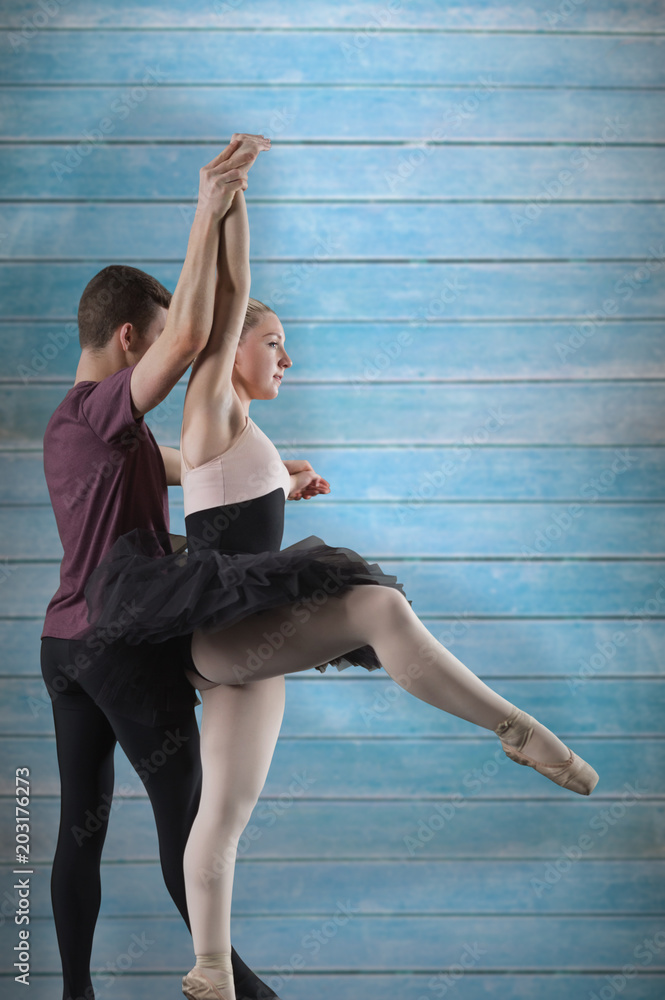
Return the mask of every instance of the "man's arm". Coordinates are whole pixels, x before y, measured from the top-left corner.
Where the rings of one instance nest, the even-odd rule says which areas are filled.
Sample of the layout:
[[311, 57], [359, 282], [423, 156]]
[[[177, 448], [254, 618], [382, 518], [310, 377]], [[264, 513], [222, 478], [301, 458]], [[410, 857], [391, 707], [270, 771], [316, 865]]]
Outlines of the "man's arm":
[[238, 139], [234, 139], [221, 154], [200, 170], [199, 199], [189, 238], [186, 258], [168, 310], [167, 320], [163, 332], [135, 366], [131, 378], [131, 392], [134, 416], [138, 417], [159, 404], [168, 394], [206, 343], [212, 326], [213, 316], [216, 260], [218, 251], [221, 221], [229, 209], [236, 192], [246, 185], [246, 176], [242, 169], [256, 157], [254, 150]]
[[[192, 401], [192, 394], [188, 393], [187, 406], [197, 410], [212, 407], [219, 413], [219, 402], [228, 402], [231, 394], [231, 378], [237, 348], [246, 314], [251, 281], [249, 256], [250, 236], [244, 193], [246, 185], [234, 195], [233, 202], [221, 225], [217, 265], [217, 279], [215, 292], [212, 327], [208, 341], [197, 357], [193, 366], [189, 384], [196, 383], [196, 401]], [[260, 136], [243, 136], [255, 155], [270, 148], [270, 141]]]
[[166, 474], [167, 485], [181, 485], [181, 458], [179, 449], [173, 448], [168, 446], [158, 445], [164, 462]]
[[306, 460], [297, 460], [293, 459], [291, 460], [283, 460], [283, 463], [288, 471], [291, 475], [312, 468], [311, 464]]

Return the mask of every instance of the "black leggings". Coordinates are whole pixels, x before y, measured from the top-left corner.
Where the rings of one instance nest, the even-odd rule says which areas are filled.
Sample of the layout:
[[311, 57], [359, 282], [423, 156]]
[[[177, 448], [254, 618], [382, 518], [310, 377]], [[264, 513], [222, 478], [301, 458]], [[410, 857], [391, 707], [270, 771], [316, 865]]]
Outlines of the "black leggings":
[[[169, 722], [149, 727], [110, 710], [102, 711], [80, 683], [63, 672], [63, 666], [72, 663], [76, 648], [76, 641], [44, 636], [41, 649], [41, 670], [52, 700], [61, 788], [61, 812], [57, 845], [52, 868], [51, 897], [64, 978], [63, 1000], [91, 1000], [94, 996], [89, 970], [94, 931], [101, 901], [100, 861], [107, 830], [114, 782], [114, 749], [117, 741], [143, 781], [153, 809], [158, 833], [160, 859], [165, 885], [189, 929], [183, 869], [183, 852], [198, 808], [201, 789], [199, 731], [193, 707], [171, 717]], [[239, 996], [268, 998], [276, 996], [232, 950], [234, 977]]]

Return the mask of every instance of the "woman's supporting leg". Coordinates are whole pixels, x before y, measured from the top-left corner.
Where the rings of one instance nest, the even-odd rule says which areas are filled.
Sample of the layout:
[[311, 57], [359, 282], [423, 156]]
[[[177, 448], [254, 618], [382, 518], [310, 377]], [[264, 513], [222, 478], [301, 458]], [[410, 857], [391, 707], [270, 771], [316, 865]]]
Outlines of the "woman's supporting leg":
[[223, 960], [231, 951], [230, 922], [233, 881], [238, 842], [254, 808], [266, 780], [284, 714], [285, 688], [284, 677], [279, 675], [263, 680], [254, 680], [242, 685], [221, 684], [208, 688], [202, 684], [201, 756], [203, 775], [201, 802], [185, 851], [184, 868], [188, 906], [197, 968], [203, 969], [229, 1000], [235, 1000], [232, 977], [228, 975], [228, 963]]
[[[303, 602], [281, 606], [243, 620], [227, 629], [211, 633], [193, 632], [192, 657], [203, 676], [215, 682], [231, 685], [249, 677], [264, 678], [305, 670], [366, 644], [373, 647], [386, 671], [397, 683], [416, 697], [449, 713], [492, 731], [511, 714], [514, 706], [494, 691], [430, 634], [399, 590], [378, 585], [355, 585], [339, 595], [330, 595], [320, 604], [312, 604], [306, 619], [303, 613]], [[529, 746], [529, 754], [541, 763], [564, 762], [570, 754], [564, 744], [542, 724], [537, 722]]]

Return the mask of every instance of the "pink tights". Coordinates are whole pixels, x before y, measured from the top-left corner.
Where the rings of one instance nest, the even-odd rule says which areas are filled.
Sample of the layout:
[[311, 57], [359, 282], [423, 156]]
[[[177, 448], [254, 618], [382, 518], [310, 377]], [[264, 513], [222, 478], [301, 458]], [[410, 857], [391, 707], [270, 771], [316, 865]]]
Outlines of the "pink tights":
[[[185, 850], [185, 877], [194, 948], [198, 957], [230, 952], [230, 913], [236, 848], [265, 782], [284, 714], [285, 696], [284, 674], [310, 669], [361, 645], [370, 644], [394, 681], [417, 698], [483, 728], [493, 730], [508, 717], [515, 706], [496, 693], [432, 636], [399, 590], [377, 585], [356, 585], [320, 605], [299, 603], [270, 609], [215, 633], [194, 632], [191, 656], [208, 683], [189, 672], [190, 681], [202, 692], [201, 752], [203, 771], [202, 801]], [[564, 744], [539, 722], [529, 743], [529, 755], [542, 762], [565, 761], [569, 755]], [[218, 982], [222, 983], [224, 1000], [235, 1000], [232, 979], [220, 972]]]

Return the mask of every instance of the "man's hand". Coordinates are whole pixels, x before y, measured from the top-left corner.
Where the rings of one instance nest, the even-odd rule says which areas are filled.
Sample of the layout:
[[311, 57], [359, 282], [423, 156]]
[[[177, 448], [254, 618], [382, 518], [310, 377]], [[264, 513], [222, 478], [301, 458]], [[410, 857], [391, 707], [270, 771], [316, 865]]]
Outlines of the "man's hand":
[[261, 151], [270, 149], [270, 140], [260, 135], [235, 133], [227, 147], [209, 163], [200, 169], [199, 197], [196, 211], [216, 220], [220, 221], [229, 210], [236, 190], [247, 190], [247, 173]]

